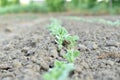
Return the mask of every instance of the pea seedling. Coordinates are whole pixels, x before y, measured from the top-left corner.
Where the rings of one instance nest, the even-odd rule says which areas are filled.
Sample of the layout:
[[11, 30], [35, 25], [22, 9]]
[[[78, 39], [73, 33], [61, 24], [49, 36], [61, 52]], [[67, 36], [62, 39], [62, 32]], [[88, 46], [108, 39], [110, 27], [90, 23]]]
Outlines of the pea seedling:
[[57, 31], [56, 38], [56, 42], [58, 45], [58, 50], [61, 50], [62, 49], [62, 45], [66, 37], [69, 35], [67, 31], [64, 27], [59, 27]]
[[69, 63], [58, 61], [56, 61], [54, 65], [54, 68], [50, 70], [51, 71], [45, 74], [44, 75], [44, 79], [47, 80], [65, 80], [69, 74], [69, 72], [73, 70], [74, 68], [74, 64], [73, 63]]
[[60, 21], [53, 19], [52, 18], [52, 23], [49, 25], [48, 26], [49, 31], [53, 34], [51, 35], [55, 35], [59, 33], [56, 31], [60, 30], [57, 28], [61, 27], [60, 23], [61, 25]]
[[67, 50], [67, 52], [64, 56], [64, 57], [69, 63], [73, 63], [76, 58], [77, 57], [78, 57], [80, 53], [78, 52], [80, 51], [74, 51], [72, 48], [71, 50]]
[[56, 38], [56, 40], [55, 40], [58, 45], [58, 50], [61, 50], [62, 49], [62, 45], [66, 37], [69, 35], [67, 31], [64, 27], [61, 27], [60, 22], [59, 22], [55, 20], [53, 20], [53, 21], [49, 27], [48, 27], [50, 31]]
[[70, 36], [70, 34], [68, 34], [67, 30], [63, 27], [61, 27], [60, 22], [54, 19], [52, 23], [48, 26], [48, 28], [52, 35], [53, 34], [56, 38], [55, 42], [58, 44], [58, 50], [61, 50], [64, 45], [66, 45], [67, 41], [68, 43], [68, 47], [67, 47], [68, 49], [66, 54], [62, 56], [69, 62], [67, 63], [68, 62], [55, 61], [54, 66], [48, 73], [44, 74], [44, 76], [43, 76], [45, 80], [65, 80], [69, 74], [69, 72], [73, 70], [74, 69], [74, 65], [73, 63], [75, 59], [75, 58], [79, 56], [79, 52], [74, 50], [74, 48], [76, 44], [76, 40], [80, 39], [79, 38], [78, 36]]

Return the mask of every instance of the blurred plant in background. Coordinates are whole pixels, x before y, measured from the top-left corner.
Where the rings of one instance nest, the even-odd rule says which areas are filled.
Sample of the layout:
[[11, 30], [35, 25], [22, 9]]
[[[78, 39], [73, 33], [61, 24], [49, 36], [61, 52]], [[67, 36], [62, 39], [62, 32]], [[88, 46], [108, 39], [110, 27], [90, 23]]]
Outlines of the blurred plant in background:
[[46, 3], [50, 11], [64, 11], [65, 9], [65, 0], [46, 0]]
[[69, 6], [71, 7], [69, 8], [73, 8], [71, 9], [78, 11], [83, 12], [87, 11], [89, 13], [90, 12], [95, 13], [99, 13], [97, 14], [102, 13], [116, 13], [114, 14], [119, 13], [120, 13], [120, 7], [119, 3], [120, 5], [120, 0], [72, 0]]
[[96, 0], [72, 0], [71, 3], [72, 3], [74, 7], [86, 8], [90, 8], [94, 6], [96, 2]]
[[15, 4], [19, 4], [19, 0], [0, 0], [0, 6], [6, 6]]
[[[95, 13], [97, 14], [102, 13], [106, 14], [107, 12], [107, 14], [111, 13], [115, 14], [113, 13], [117, 14], [115, 13], [119, 14], [120, 12], [120, 0], [0, 0], [0, 13], [14, 13], [18, 12], [16, 13], [23, 12], [35, 12], [33, 11], [38, 12], [59, 12], [66, 11], [75, 12], [84, 13], [84, 12], [89, 14], [90, 13]], [[27, 3], [23, 5], [24, 4], [20, 4], [23, 2], [27, 2]], [[31, 9], [32, 7], [32, 11]]]
[[16, 13], [47, 13], [48, 11], [48, 9], [44, 2], [35, 2], [32, 0], [0, 0], [0, 14]]

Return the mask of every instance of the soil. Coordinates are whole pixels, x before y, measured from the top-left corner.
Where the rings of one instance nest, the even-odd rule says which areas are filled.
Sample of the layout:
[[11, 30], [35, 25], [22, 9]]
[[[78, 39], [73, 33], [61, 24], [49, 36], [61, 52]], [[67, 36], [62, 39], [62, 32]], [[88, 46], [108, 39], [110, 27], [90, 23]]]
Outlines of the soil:
[[[66, 53], [63, 49], [59, 54], [57, 51], [57, 46], [55, 43], [55, 38], [51, 35], [46, 27], [50, 22], [50, 18], [54, 17], [62, 21], [62, 25], [68, 30], [71, 35], [78, 35], [79, 37], [77, 48], [80, 52], [80, 56], [76, 59], [75, 63], [75, 70], [72, 72], [67, 80], [120, 80], [120, 25], [114, 26], [97, 22], [91, 23], [86, 21], [82, 21], [71, 19], [66, 18], [65, 19], [66, 15], [61, 15], [57, 16], [47, 15], [41, 16], [38, 14], [18, 14], [14, 15], [8, 15], [0, 16], [0, 80], [43, 80], [42, 75], [46, 72], [51, 68], [52, 68], [55, 60], [64, 60], [61, 55]], [[77, 17], [82, 17], [89, 20], [93, 18], [101, 18], [107, 20], [115, 21], [120, 19], [120, 16], [78, 16], [77, 14]]]

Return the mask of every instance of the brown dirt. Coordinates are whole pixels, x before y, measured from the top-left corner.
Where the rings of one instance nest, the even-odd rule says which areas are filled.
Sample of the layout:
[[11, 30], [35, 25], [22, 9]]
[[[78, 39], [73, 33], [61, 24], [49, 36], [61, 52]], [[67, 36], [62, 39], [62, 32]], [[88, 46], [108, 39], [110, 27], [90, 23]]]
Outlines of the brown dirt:
[[[50, 22], [50, 17], [54, 17], [62, 21], [64, 27], [68, 30], [70, 34], [74, 35], [78, 35], [79, 37], [77, 49], [81, 52], [80, 56], [76, 59], [75, 63], [75, 69], [71, 75], [67, 80], [119, 80], [120, 78], [120, 58], [118, 57], [106, 57], [99, 59], [97, 58], [100, 56], [104, 53], [113, 53], [116, 55], [120, 54], [120, 26], [113, 26], [96, 22], [92, 23], [85, 21], [81, 21], [72, 19], [68, 19], [67, 20], [66, 15], [57, 15], [53, 16], [51, 15], [43, 16], [32, 14], [21, 14], [17, 15], [8, 15], [0, 16], [0, 80], [43, 80], [42, 75], [46, 72], [51, 68], [53, 67], [53, 64], [55, 60], [65, 60], [58, 54], [56, 45], [54, 42], [54, 37], [51, 35], [46, 27]], [[120, 16], [82, 16], [82, 17], [86, 19], [86, 20], [94, 18], [101, 18], [107, 20], [115, 21], [120, 19]], [[65, 53], [64, 49], [60, 54], [65, 54]]]

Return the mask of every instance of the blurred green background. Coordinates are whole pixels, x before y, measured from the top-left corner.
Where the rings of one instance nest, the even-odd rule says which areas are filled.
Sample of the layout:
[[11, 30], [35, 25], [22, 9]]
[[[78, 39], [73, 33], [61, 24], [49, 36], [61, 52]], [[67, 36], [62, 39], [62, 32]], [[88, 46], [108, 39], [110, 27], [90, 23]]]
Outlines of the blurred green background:
[[27, 12], [34, 13], [41, 13], [58, 12], [71, 12], [85, 14], [120, 14], [120, 0], [0, 0], [0, 14], [15, 13], [29, 13]]

